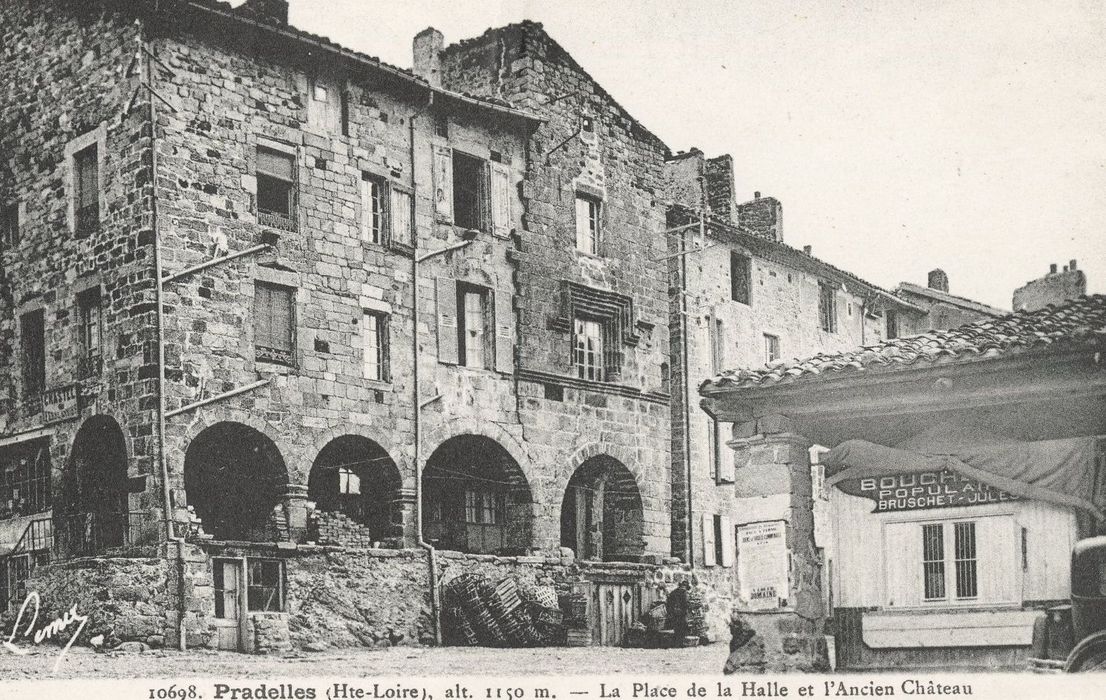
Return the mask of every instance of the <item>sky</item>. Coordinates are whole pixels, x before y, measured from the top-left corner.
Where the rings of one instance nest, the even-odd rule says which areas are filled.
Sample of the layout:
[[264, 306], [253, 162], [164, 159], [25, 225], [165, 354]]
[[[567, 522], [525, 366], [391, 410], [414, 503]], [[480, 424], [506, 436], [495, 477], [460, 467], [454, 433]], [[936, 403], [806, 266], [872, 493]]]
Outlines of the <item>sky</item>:
[[754, 190], [783, 202], [784, 241], [794, 246], [812, 245], [814, 255], [888, 289], [903, 281], [925, 285], [928, 271], [939, 266], [949, 274], [950, 292], [1009, 310], [1014, 289], [1075, 258], [1088, 277], [1088, 292], [1106, 292], [1106, 4], [1095, 1], [860, 2], [633, 1], [609, 2], [551, 1], [291, 0], [291, 23], [401, 67], [411, 67], [411, 38], [428, 25], [441, 30], [448, 44], [480, 34], [487, 28], [526, 19], [542, 22], [549, 33], [638, 120], [676, 151], [699, 147], [709, 156], [732, 154], [739, 201], [752, 199]]

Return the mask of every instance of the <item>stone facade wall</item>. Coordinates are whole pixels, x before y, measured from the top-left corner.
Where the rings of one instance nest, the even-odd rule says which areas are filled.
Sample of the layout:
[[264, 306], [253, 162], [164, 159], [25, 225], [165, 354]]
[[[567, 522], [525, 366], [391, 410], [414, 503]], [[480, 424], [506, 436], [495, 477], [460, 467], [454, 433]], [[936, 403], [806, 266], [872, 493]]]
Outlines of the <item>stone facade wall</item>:
[[1083, 271], [1074, 268], [1075, 263], [1073, 259], [1071, 270], [1067, 265], [1062, 272], [1052, 272], [1042, 277], [1027, 283], [1013, 292], [1012, 307], [1015, 311], [1034, 311], [1052, 304], [1059, 304], [1086, 294], [1086, 277]]
[[[547, 119], [527, 144], [529, 167], [521, 192], [526, 209], [520, 232], [517, 278], [520, 306], [518, 312], [519, 432], [542, 469], [530, 487], [540, 492], [535, 545], [546, 552], [559, 544], [559, 510], [569, 478], [585, 459], [599, 455], [615, 456], [634, 476], [644, 504], [644, 554], [657, 557], [670, 555], [669, 410], [666, 389], [668, 304], [663, 256], [665, 250], [662, 166], [668, 149], [630, 117], [538, 24], [528, 22], [496, 30], [444, 50], [442, 72], [445, 87], [508, 100]], [[609, 350], [620, 353], [619, 376], [600, 382], [578, 379], [573, 360], [571, 319], [564, 317], [568, 283], [615, 294], [632, 302], [633, 318]], [[577, 251], [575, 201], [578, 194], [601, 200], [602, 231], [599, 256]]]
[[736, 223], [748, 233], [779, 242], [784, 242], [782, 203], [774, 197], [761, 197], [759, 191], [753, 200], [742, 203], [736, 206]]
[[[140, 30], [131, 16], [115, 11], [115, 4], [13, 0], [0, 6], [0, 32], [5, 38], [0, 53], [0, 72], [12, 78], [0, 98], [0, 205], [19, 208], [19, 243], [0, 252], [0, 362], [8, 369], [0, 374], [0, 435], [41, 432], [50, 443], [52, 501], [56, 504], [76, 474], [69, 464], [71, 443], [83, 421], [93, 415], [109, 415], [122, 429], [130, 477], [155, 473], [157, 391], [155, 286], [149, 201], [151, 178], [146, 92], [138, 91], [139, 73], [126, 71], [139, 46]], [[74, 152], [94, 143], [98, 149], [99, 225], [86, 232], [75, 230]], [[45, 332], [45, 393], [34, 395], [22, 385], [21, 314], [39, 308], [43, 312]], [[79, 294], [99, 289], [102, 337], [99, 361], [86, 361], [81, 354]], [[128, 508], [156, 519], [160, 504], [158, 486], [152, 478], [133, 484]], [[18, 527], [11, 528], [9, 544], [23, 531], [18, 521], [7, 521]]]

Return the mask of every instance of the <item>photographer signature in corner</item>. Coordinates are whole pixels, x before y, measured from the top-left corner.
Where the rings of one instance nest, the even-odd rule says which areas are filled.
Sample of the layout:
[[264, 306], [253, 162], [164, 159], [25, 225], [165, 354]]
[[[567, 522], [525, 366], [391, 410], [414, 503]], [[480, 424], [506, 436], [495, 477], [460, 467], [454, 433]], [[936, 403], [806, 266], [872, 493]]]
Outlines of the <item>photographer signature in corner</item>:
[[[72, 625], [78, 625], [56, 660], [53, 670], [56, 673], [60, 663], [89, 620], [88, 616], [78, 613], [76, 602], [64, 613], [40, 628], [36, 629], [41, 603], [39, 594], [35, 591], [30, 591], [23, 602], [12, 628], [11, 633], [3, 643], [5, 648], [18, 655], [26, 655], [27, 651], [13, 644], [17, 637], [32, 638], [33, 644], [38, 645], [45, 641], [59, 636]], [[29, 606], [33, 603], [33, 612], [20, 636], [20, 629]]]

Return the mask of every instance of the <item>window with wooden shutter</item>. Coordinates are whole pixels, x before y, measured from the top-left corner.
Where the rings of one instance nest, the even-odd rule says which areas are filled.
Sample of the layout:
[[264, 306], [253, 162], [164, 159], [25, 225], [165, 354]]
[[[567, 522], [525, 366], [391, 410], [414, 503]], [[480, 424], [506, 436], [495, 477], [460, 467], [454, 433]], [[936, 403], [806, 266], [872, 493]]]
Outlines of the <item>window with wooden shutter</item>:
[[447, 146], [439, 145], [434, 147], [433, 156], [434, 188], [434, 197], [435, 213], [438, 219], [443, 221], [452, 222], [454, 217], [453, 210], [453, 176], [452, 149]]
[[514, 369], [514, 316], [512, 295], [510, 290], [499, 290], [494, 294], [495, 326], [495, 367], [496, 371], [507, 374], [513, 373]]
[[490, 184], [492, 231], [497, 236], [506, 237], [510, 234], [512, 227], [512, 208], [511, 204], [512, 196], [510, 167], [502, 163], [490, 162], [489, 166], [490, 172]]
[[23, 314], [20, 318], [20, 337], [23, 392], [24, 399], [40, 395], [45, 388], [45, 359], [46, 361], [44, 314], [42, 308]]
[[726, 444], [725, 436], [732, 433], [732, 423], [718, 423], [715, 433], [718, 457], [717, 478], [718, 483], [732, 484], [735, 480], [735, 451]]
[[294, 364], [294, 339], [293, 290], [288, 287], [256, 281], [254, 310], [255, 352], [257, 360], [289, 365]]
[[486, 211], [488, 204], [488, 170], [487, 163], [481, 159], [454, 150], [452, 157], [453, 217], [455, 225], [470, 230], [487, 230], [486, 222]]
[[723, 567], [731, 567], [734, 565], [736, 552], [736, 531], [732, 519], [727, 516], [719, 516], [721, 542], [720, 551], [720, 562]]
[[258, 220], [262, 225], [289, 231], [296, 231], [295, 159], [293, 155], [258, 146], [256, 171], [257, 191], [257, 210]]
[[98, 229], [100, 221], [99, 202], [99, 169], [97, 144], [93, 144], [75, 154], [74, 158], [75, 180], [77, 190], [75, 199], [76, 203], [76, 234], [81, 235], [86, 235]]
[[601, 218], [600, 220], [601, 202], [597, 199], [578, 194], [575, 199], [576, 211], [576, 246], [578, 250], [589, 254], [600, 255]]
[[458, 354], [460, 363], [467, 367], [480, 368], [488, 368], [489, 350], [492, 330], [488, 317], [488, 290], [470, 284], [458, 284], [458, 303], [457, 304], [459, 329], [458, 336], [459, 349]]
[[436, 284], [437, 329], [438, 341], [438, 356], [439, 362], [449, 364], [458, 364], [458, 350], [457, 287], [456, 281], [450, 278], [437, 278]]
[[836, 333], [837, 329], [837, 309], [836, 290], [835, 286], [829, 283], [819, 282], [819, 310], [820, 326], [823, 331], [832, 333]]
[[362, 240], [370, 243], [381, 244], [385, 242], [387, 215], [387, 188], [383, 179], [363, 172], [361, 184], [362, 232]]
[[400, 244], [410, 246], [414, 245], [414, 231], [412, 215], [413, 200], [410, 192], [392, 186], [390, 196], [391, 241]]
[[365, 378], [376, 381], [389, 381], [388, 360], [388, 315], [383, 313], [374, 311], [364, 311], [362, 328], [364, 361], [363, 365]]
[[701, 515], [701, 535], [703, 562], [704, 566], [715, 566], [717, 562], [716, 557], [715, 518], [713, 514], [705, 513]]

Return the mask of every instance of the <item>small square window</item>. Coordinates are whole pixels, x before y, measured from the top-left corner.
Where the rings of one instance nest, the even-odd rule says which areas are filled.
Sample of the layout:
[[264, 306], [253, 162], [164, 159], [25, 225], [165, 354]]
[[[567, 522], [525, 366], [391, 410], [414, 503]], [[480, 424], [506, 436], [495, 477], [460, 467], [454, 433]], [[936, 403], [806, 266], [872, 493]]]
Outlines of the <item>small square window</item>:
[[764, 334], [765, 342], [765, 351], [766, 365], [774, 362], [780, 358], [780, 340], [778, 336], [768, 334]]
[[248, 573], [247, 589], [248, 611], [253, 612], [282, 612], [284, 608], [283, 562], [278, 560], [248, 559], [247, 563]]
[[313, 85], [312, 93], [314, 101], [322, 102], [326, 102], [329, 96], [327, 87], [324, 85], [317, 82]]
[[593, 198], [577, 195], [576, 200], [576, 246], [579, 251], [594, 255], [599, 255], [601, 232], [601, 202]]

